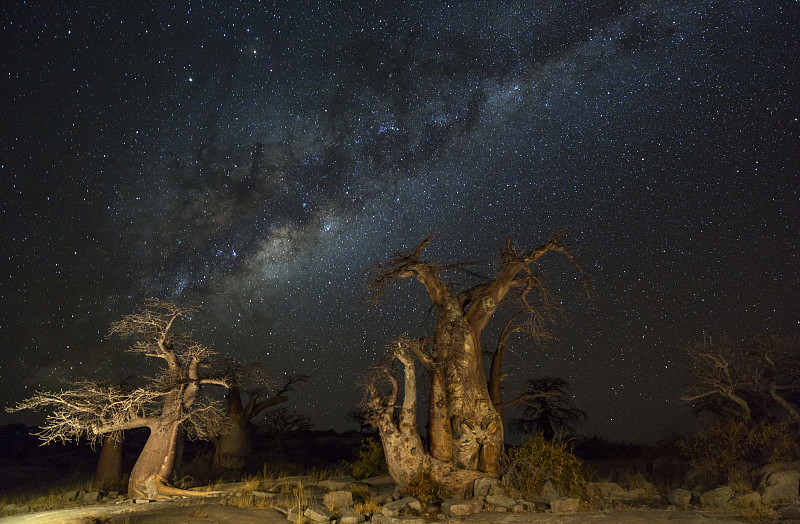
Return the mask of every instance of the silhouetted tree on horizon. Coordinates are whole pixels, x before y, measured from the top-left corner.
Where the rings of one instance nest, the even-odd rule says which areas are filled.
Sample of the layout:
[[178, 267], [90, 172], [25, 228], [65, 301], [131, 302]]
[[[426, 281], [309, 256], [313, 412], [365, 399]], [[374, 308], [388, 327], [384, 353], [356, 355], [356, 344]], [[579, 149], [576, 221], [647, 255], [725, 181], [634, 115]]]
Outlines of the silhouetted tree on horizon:
[[567, 391], [569, 387], [568, 382], [558, 377], [545, 376], [529, 379], [523, 393], [526, 399], [522, 401], [525, 406], [523, 416], [512, 420], [512, 429], [520, 433], [531, 434], [538, 432], [548, 441], [553, 440], [559, 432], [565, 430], [574, 432], [574, 424], [586, 419], [586, 413], [576, 406], [571, 396]]

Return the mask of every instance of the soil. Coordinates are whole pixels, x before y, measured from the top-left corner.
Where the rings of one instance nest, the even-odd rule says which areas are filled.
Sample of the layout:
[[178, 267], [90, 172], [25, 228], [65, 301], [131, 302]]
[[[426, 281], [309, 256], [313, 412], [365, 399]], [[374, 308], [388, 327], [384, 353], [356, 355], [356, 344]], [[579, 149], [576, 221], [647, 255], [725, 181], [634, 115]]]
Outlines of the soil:
[[[144, 504], [134, 504], [130, 502], [115, 504], [106, 504], [40, 512], [0, 518], [0, 523], [49, 524], [88, 524], [101, 523], [124, 524], [172, 524], [178, 522], [204, 524], [287, 524], [287, 518], [278, 511], [227, 506], [210, 500], [205, 501], [178, 499]], [[727, 516], [698, 511], [642, 509], [633, 509], [569, 514], [532, 513], [528, 514], [512, 514], [480, 513], [461, 519], [453, 519], [449, 522], [484, 524], [519, 523], [576, 524], [582, 523], [625, 524], [728, 524], [744, 522]], [[433, 519], [430, 522], [448, 522]]]

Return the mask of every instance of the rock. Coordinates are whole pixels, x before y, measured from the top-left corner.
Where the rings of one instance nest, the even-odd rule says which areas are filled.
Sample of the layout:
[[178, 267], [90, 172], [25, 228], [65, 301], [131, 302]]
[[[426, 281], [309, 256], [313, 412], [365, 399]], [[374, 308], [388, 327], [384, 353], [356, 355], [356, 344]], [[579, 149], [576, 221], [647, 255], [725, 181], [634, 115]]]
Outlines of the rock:
[[339, 520], [339, 524], [358, 524], [366, 520], [366, 516], [356, 513], [351, 507], [345, 507], [340, 510], [341, 516]]
[[287, 520], [294, 523], [298, 522], [300, 520], [301, 514], [300, 510], [296, 507], [293, 507], [289, 508], [286, 514]]
[[324, 506], [319, 504], [313, 504], [304, 511], [303, 516], [313, 522], [317, 522], [322, 523], [331, 521], [336, 516], [333, 512]]
[[64, 501], [74, 501], [79, 497], [80, 493], [79, 491], [75, 490], [71, 490], [66, 492], [65, 492], [62, 497]]
[[119, 498], [119, 491], [115, 490], [113, 490], [108, 492], [107, 497], [109, 499], [116, 499], [118, 496]]
[[490, 495], [492, 494], [486, 496], [486, 503], [491, 504], [505, 508], [509, 509], [515, 505], [516, 501], [513, 499], [504, 495]]
[[668, 495], [668, 501], [672, 504], [679, 508], [684, 509], [688, 507], [691, 501], [692, 495], [690, 491], [683, 489], [678, 488], [670, 491]]
[[733, 501], [733, 505], [740, 508], [753, 507], [758, 505], [762, 502], [762, 498], [759, 492], [750, 492], [745, 494], [734, 497]]
[[426, 524], [427, 522], [424, 518], [418, 517], [388, 517], [384, 515], [374, 515], [370, 521], [371, 524]]
[[640, 497], [638, 492], [631, 492], [625, 489], [618, 484], [613, 482], [591, 482], [588, 487], [589, 492], [605, 500], [634, 500]]
[[96, 491], [91, 491], [93, 492], [89, 492], [85, 493], [82, 500], [86, 503], [92, 503], [97, 502], [100, 498], [100, 493]]
[[793, 501], [798, 497], [800, 484], [800, 471], [790, 470], [776, 471], [767, 474], [762, 480], [762, 501], [767, 504], [780, 501]]
[[418, 499], [411, 497], [407, 497], [402, 499], [386, 503], [382, 509], [382, 515], [389, 517], [397, 517], [402, 513], [404, 513], [410, 510], [418, 512], [422, 510], [422, 506]]
[[352, 507], [353, 503], [353, 496], [351, 491], [331, 491], [324, 494], [323, 503], [325, 506], [333, 509], [349, 507]]
[[27, 505], [21, 505], [10, 503], [2, 506], [2, 511], [4, 515], [15, 515], [23, 513], [27, 513], [30, 511], [30, 507]]
[[552, 513], [575, 513], [578, 511], [580, 504], [580, 499], [574, 498], [560, 497], [550, 501], [550, 508]]
[[354, 483], [358, 482], [354, 477], [348, 476], [341, 476], [339, 477], [333, 477], [323, 480], [318, 483], [319, 486], [327, 490], [332, 491], [345, 490], [349, 486]]
[[479, 501], [458, 499], [447, 499], [441, 504], [441, 509], [444, 514], [451, 517], [466, 516], [480, 512], [482, 505]]
[[700, 496], [700, 500], [702, 508], [708, 510], [723, 510], [728, 511], [732, 509], [733, 490], [728, 486], [723, 486], [707, 492]]
[[266, 499], [275, 499], [277, 496], [277, 494], [272, 492], [259, 491], [257, 490], [252, 492], [252, 496], [255, 498], [268, 500]]
[[504, 488], [499, 484], [495, 484], [491, 486], [490, 485], [489, 493], [487, 494], [496, 495], [505, 495], [506, 492]]
[[498, 480], [496, 478], [488, 477], [483, 477], [475, 480], [473, 486], [473, 498], [486, 497], [490, 493], [490, 489], [498, 484]]
[[556, 499], [560, 497], [560, 495], [553, 485], [551, 481], [547, 480], [543, 486], [540, 492], [540, 494], [543, 500], [548, 503], [552, 500]]

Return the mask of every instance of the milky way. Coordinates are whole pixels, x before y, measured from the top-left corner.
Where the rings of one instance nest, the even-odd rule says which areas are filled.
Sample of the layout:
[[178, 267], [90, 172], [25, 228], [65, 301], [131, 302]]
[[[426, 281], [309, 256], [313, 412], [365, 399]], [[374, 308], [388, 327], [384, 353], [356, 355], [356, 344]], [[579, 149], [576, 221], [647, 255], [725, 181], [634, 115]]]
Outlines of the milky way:
[[[798, 2], [552, 2], [439, 2], [245, 3], [186, 2], [174, 5], [32, 7], [21, 1], [2, 9], [2, 211], [3, 251], [0, 398], [8, 404], [39, 388], [58, 388], [62, 379], [118, 379], [136, 364], [117, 340], [105, 340], [108, 324], [152, 296], [205, 307], [192, 328], [222, 355], [265, 362], [276, 377], [297, 372], [311, 374], [313, 384], [299, 388], [291, 402], [322, 428], [343, 428], [361, 396], [357, 381], [395, 335], [424, 335], [432, 326], [421, 286], [404, 281], [372, 309], [362, 304], [369, 267], [433, 234], [426, 256], [440, 262], [493, 261], [509, 234], [524, 250], [535, 247], [560, 230], [590, 280], [591, 298], [570, 266], [553, 258], [540, 268], [565, 310], [547, 346], [516, 338], [506, 387], [510, 391], [531, 376], [556, 375], [569, 380], [577, 404], [590, 415], [579, 431], [621, 440], [649, 440], [690, 427], [688, 409], [677, 400], [688, 376], [682, 346], [708, 335], [797, 334], [800, 329], [800, 34]], [[494, 344], [498, 326], [486, 334], [485, 345]]]

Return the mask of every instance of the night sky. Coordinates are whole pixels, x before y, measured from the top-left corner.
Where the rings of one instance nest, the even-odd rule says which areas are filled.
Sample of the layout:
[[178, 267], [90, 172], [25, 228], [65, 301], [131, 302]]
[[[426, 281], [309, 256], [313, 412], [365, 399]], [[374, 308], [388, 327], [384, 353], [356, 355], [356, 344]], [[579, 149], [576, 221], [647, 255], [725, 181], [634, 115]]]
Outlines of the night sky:
[[[391, 289], [375, 309], [362, 305], [369, 266], [434, 235], [425, 257], [446, 264], [466, 260], [488, 262], [481, 270], [488, 274], [508, 234], [525, 251], [542, 244], [559, 231], [588, 276], [592, 297], [587, 297], [578, 273], [561, 256], [547, 256], [538, 269], [566, 312], [551, 328], [556, 339], [546, 346], [518, 336], [506, 368], [508, 396], [528, 377], [552, 375], [564, 377], [588, 418], [578, 431], [623, 441], [649, 441], [692, 426], [688, 407], [677, 401], [688, 375], [682, 346], [710, 335], [799, 334], [800, 314], [800, 4], [796, 1], [721, 1], [339, 2], [16, 2], [0, 7], [0, 160], [2, 255], [0, 282], [0, 400], [4, 406], [78, 378], [117, 381], [140, 368], [141, 358], [124, 353], [125, 341], [104, 338], [110, 323], [153, 297], [205, 307], [191, 324], [198, 338], [226, 356], [264, 363], [278, 380], [287, 373], [309, 373], [313, 383], [299, 387], [290, 403], [322, 429], [356, 428], [344, 416], [362, 399], [358, 381], [394, 336], [430, 334], [433, 319], [421, 284], [406, 279]], [[484, 345], [493, 348], [503, 315], [485, 333]], [[26, 420], [30, 414], [1, 413], [0, 424]]]

